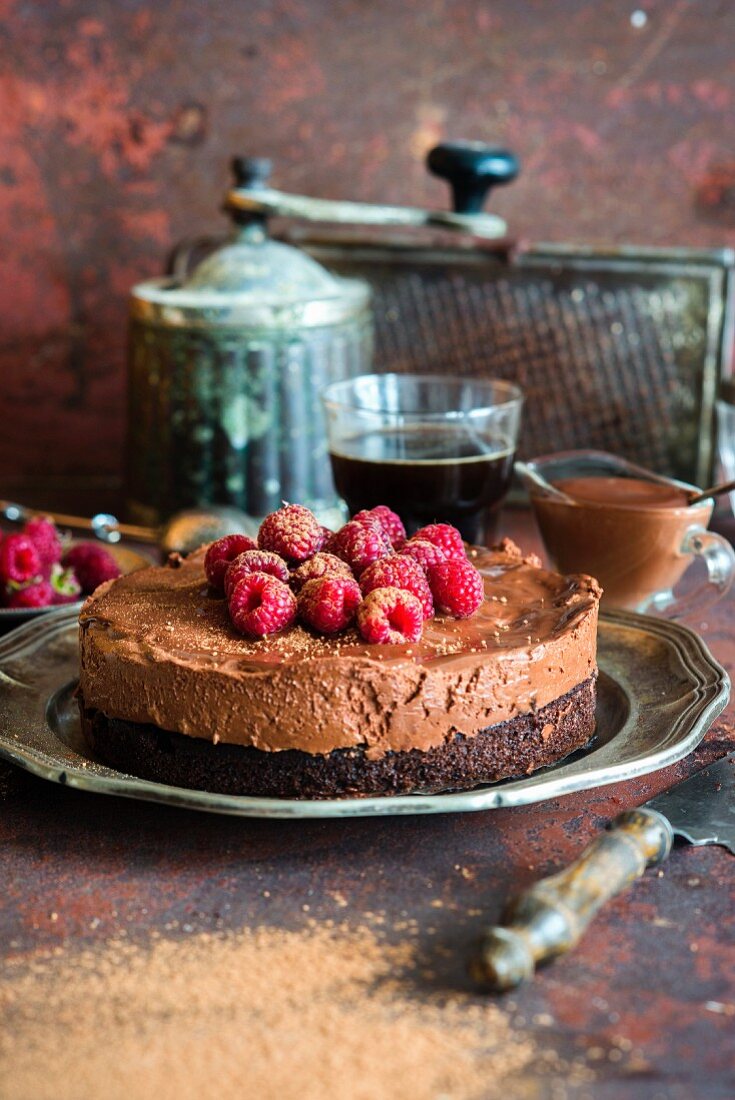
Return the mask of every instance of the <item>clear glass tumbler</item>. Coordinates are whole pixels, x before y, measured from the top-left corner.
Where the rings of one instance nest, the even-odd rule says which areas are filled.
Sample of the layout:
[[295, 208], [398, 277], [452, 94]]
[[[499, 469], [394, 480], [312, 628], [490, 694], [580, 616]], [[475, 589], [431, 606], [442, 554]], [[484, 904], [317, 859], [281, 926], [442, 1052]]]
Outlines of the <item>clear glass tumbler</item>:
[[521, 390], [512, 383], [496, 380], [477, 380], [437, 375], [372, 374], [333, 384], [323, 391], [329, 450], [336, 487], [351, 513], [385, 503], [401, 516], [409, 533], [431, 522], [447, 522], [456, 525], [468, 542], [485, 544], [494, 534], [500, 508], [511, 480], [523, 398]]

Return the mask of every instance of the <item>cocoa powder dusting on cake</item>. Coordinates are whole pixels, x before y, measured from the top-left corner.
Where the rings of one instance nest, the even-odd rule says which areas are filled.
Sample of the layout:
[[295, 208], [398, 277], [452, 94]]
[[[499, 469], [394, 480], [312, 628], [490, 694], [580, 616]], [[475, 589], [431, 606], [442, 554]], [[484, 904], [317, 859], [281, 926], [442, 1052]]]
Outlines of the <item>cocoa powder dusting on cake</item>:
[[0, 1033], [0, 1078], [3, 1100], [95, 1100], [102, 1095], [108, 1100], [194, 1100], [215, 1093], [222, 1100], [251, 1096], [263, 1100], [326, 1100], [332, 1097], [431, 1100], [443, 1094], [457, 1100], [532, 1094], [528, 1067], [552, 1060], [548, 1068], [590, 1080], [586, 1065], [553, 1066], [554, 1052], [539, 1050], [525, 1031], [514, 1027], [512, 1014], [492, 1001], [470, 993], [427, 993], [418, 989], [414, 945], [387, 946], [368, 928], [346, 930], [314, 925], [301, 933], [263, 929], [228, 935], [201, 934], [182, 940], [158, 940], [146, 948], [119, 941], [79, 953], [66, 948], [9, 963], [0, 979], [0, 1003], [5, 1024]]
[[[597, 587], [589, 577], [567, 577], [524, 565], [518, 549], [504, 543], [507, 553], [477, 552], [476, 561], [483, 571], [486, 599], [470, 617], [426, 619], [420, 639], [386, 645], [371, 644], [352, 627], [335, 636], [322, 635], [299, 624], [256, 640], [239, 634], [231, 624], [226, 602], [208, 590], [200, 558], [186, 558], [178, 569], [151, 568], [123, 577], [89, 599], [80, 613], [80, 694], [89, 712], [210, 742], [215, 729], [221, 743], [275, 753], [292, 750], [319, 756], [365, 746], [373, 756], [413, 750], [427, 753], [446, 744], [457, 732], [469, 737], [511, 719], [530, 690], [541, 693], [543, 706], [586, 684], [595, 671]], [[541, 638], [554, 672], [530, 649]], [[450, 711], [440, 704], [456, 688], [458, 702]]]

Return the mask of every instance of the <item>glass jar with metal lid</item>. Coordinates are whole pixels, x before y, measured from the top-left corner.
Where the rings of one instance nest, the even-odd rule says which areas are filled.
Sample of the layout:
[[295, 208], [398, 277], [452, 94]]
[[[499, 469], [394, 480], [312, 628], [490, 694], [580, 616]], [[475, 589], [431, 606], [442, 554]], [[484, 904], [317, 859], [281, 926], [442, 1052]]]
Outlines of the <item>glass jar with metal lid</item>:
[[[371, 331], [368, 287], [361, 281], [336, 277], [299, 249], [268, 239], [264, 215], [235, 212], [236, 229], [230, 241], [203, 260], [187, 278], [152, 279], [133, 287], [131, 301], [127, 499], [129, 513], [136, 521], [154, 525], [180, 509], [203, 504], [231, 504], [254, 516], [264, 515], [286, 498], [327, 513], [335, 504], [318, 393], [328, 382], [357, 374], [371, 363]], [[238, 187], [246, 189], [263, 178], [253, 172], [253, 161], [236, 161]]]

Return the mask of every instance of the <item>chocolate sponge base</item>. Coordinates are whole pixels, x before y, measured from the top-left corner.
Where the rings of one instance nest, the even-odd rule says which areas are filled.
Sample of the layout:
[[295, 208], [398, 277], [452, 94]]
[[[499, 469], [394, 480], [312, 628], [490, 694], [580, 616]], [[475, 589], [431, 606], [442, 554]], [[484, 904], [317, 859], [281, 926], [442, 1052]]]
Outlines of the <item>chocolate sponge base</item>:
[[165, 731], [155, 726], [110, 718], [79, 701], [84, 733], [96, 759], [125, 773], [170, 785], [227, 794], [290, 799], [316, 799], [468, 789], [505, 778], [523, 775], [559, 760], [589, 742], [595, 727], [595, 677], [590, 678], [535, 713], [520, 715], [469, 736], [459, 735], [433, 749], [391, 752], [378, 759], [369, 759], [362, 747], [339, 749], [321, 756], [294, 750], [267, 752], [250, 747], [224, 744]]

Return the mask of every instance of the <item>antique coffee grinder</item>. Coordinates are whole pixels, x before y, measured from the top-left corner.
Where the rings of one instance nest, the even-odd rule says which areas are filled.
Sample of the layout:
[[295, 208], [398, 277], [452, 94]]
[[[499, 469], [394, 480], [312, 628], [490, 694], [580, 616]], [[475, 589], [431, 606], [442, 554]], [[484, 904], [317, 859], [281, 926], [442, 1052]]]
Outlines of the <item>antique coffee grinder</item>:
[[268, 187], [269, 161], [246, 157], [233, 160], [235, 182], [224, 203], [234, 225], [231, 237], [192, 268], [190, 261], [197, 247], [180, 248], [173, 277], [148, 280], [133, 287], [130, 304], [129, 401], [127, 507], [130, 520], [153, 528], [181, 509], [214, 505], [234, 506], [255, 519], [278, 507], [282, 500], [306, 504], [328, 523], [339, 515], [326, 447], [320, 392], [328, 384], [372, 370], [371, 290], [363, 279], [333, 274], [301, 249], [272, 239], [267, 232], [269, 216], [322, 223], [390, 227], [433, 227], [491, 239], [505, 236], [502, 219], [478, 212], [489, 186], [513, 179], [518, 167], [510, 154], [471, 142], [438, 147], [429, 157], [431, 170], [453, 180], [457, 213], [323, 200], [281, 193]]

